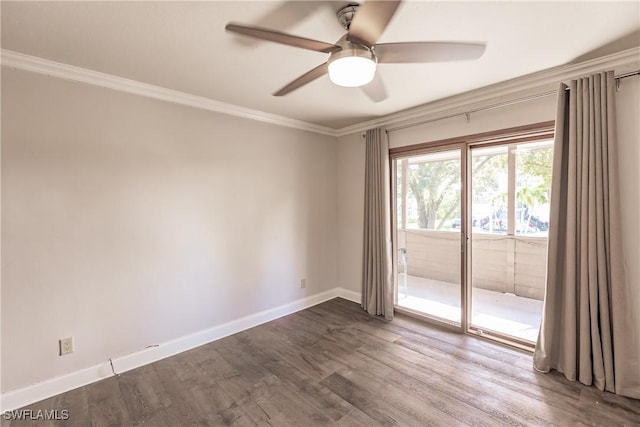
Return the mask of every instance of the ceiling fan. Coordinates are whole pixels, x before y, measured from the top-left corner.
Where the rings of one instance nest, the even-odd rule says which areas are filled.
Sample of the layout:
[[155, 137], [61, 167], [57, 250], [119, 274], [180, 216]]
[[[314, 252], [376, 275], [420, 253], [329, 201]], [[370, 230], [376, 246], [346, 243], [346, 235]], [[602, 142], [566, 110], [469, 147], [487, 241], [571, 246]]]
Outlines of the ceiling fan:
[[379, 78], [375, 78], [377, 65], [385, 63], [421, 63], [477, 59], [484, 53], [485, 43], [425, 42], [376, 43], [395, 13], [401, 1], [394, 1], [367, 1], [362, 4], [350, 3], [337, 12], [338, 19], [347, 32], [334, 44], [296, 36], [264, 28], [231, 23], [226, 25], [225, 30], [256, 38], [329, 54], [328, 60], [294, 80], [273, 94], [275, 96], [283, 96], [303, 86], [328, 73], [332, 82], [340, 86], [351, 87], [361, 87], [370, 98], [376, 102], [386, 99], [386, 89]]

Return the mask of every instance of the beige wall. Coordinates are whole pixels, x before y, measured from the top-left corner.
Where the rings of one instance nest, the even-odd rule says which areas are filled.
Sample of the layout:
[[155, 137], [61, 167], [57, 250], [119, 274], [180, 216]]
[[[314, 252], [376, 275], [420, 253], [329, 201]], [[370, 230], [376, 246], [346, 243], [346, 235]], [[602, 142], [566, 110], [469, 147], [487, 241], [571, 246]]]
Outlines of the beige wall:
[[[336, 139], [218, 114], [39, 75], [2, 68], [2, 391], [6, 392], [126, 354], [336, 287], [337, 283]], [[76, 353], [58, 357], [58, 338], [75, 336]], [[307, 277], [307, 289], [300, 289], [299, 278]]]
[[632, 77], [621, 80], [621, 86], [617, 94], [617, 103], [619, 154], [619, 165], [621, 186], [620, 195], [622, 202], [623, 249], [625, 256], [625, 263], [627, 278], [631, 292], [630, 296], [639, 344], [640, 346], [640, 166], [640, 77]]
[[523, 103], [472, 113], [468, 123], [464, 115], [395, 131], [389, 133], [389, 147], [393, 148], [467, 135], [547, 121], [555, 119], [556, 96], [548, 96]]
[[339, 241], [337, 250], [338, 260], [338, 274], [340, 287], [359, 293], [361, 292], [362, 265], [363, 250], [362, 252], [363, 232], [365, 143], [360, 133], [341, 138], [338, 147], [338, 231]]

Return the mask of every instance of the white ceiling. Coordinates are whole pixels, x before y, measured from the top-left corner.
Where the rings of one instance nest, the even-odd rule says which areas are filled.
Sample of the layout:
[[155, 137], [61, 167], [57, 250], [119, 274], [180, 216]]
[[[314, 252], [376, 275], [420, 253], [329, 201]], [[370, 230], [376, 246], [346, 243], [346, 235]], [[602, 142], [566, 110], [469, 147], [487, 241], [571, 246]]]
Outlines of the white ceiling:
[[224, 27], [229, 21], [263, 26], [322, 41], [336, 42], [344, 32], [335, 17], [335, 12], [348, 1], [172, 2], [21, 2], [1, 1], [2, 48], [210, 98], [216, 100], [337, 129], [460, 93], [556, 66], [588, 59], [640, 45], [640, 2], [500, 2], [404, 1], [379, 42], [424, 41], [466, 41], [488, 43], [484, 56], [479, 61], [428, 64], [381, 64], [377, 70], [386, 84], [389, 99], [376, 104], [369, 100], [360, 89], [335, 87], [326, 76], [284, 97], [272, 97], [272, 93], [305, 72], [326, 60], [326, 54], [251, 39], [225, 32]]

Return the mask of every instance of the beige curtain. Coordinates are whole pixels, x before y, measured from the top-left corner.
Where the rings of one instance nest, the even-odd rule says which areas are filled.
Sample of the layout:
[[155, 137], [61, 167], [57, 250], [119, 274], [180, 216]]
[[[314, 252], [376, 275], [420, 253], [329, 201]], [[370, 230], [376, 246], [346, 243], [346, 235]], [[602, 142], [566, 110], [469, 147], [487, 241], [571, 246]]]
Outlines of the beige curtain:
[[544, 372], [556, 369], [570, 379], [605, 390], [640, 399], [640, 364], [636, 341], [638, 325], [632, 324], [628, 286], [625, 278], [622, 250], [614, 102], [615, 91], [613, 71], [572, 81], [568, 87], [563, 84], [559, 91], [554, 156], [546, 291], [542, 323], [534, 357], [534, 368]]
[[387, 136], [383, 129], [377, 128], [366, 132], [365, 188], [364, 219], [363, 273], [362, 292], [362, 306], [370, 315], [381, 315], [390, 321], [393, 317], [393, 310], [391, 244], [389, 161]]

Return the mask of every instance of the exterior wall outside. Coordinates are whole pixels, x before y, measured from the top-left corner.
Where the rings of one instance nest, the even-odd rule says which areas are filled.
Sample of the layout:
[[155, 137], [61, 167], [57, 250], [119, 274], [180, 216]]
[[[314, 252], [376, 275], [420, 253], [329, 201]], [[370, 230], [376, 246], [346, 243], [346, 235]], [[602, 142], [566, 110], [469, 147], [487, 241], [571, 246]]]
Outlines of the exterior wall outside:
[[[504, 293], [511, 293], [516, 295], [540, 300], [544, 299], [544, 281], [546, 274], [546, 261], [547, 239], [542, 237], [497, 235], [486, 233], [474, 233], [472, 251], [472, 273], [473, 287]], [[403, 230], [398, 232], [399, 247], [406, 248], [407, 271], [409, 275], [460, 284], [460, 234], [456, 232], [425, 230]], [[399, 272], [404, 269], [399, 265]]]

